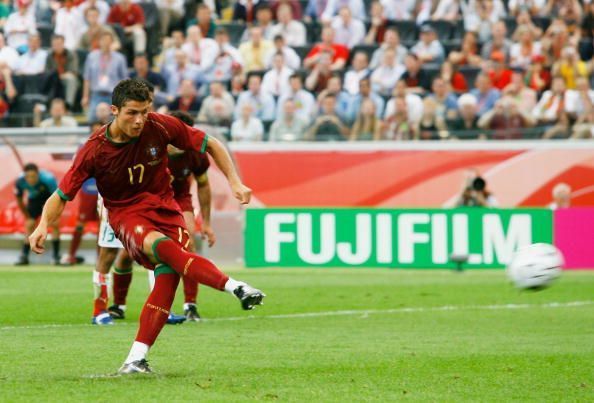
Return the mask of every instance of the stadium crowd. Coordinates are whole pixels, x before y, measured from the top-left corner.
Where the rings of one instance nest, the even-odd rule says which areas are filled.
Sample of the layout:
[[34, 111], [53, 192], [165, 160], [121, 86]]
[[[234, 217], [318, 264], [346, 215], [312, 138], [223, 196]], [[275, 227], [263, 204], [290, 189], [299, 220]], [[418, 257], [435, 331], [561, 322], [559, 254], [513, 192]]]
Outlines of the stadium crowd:
[[[141, 77], [155, 86], [154, 106], [158, 111], [179, 110], [191, 112], [199, 123], [225, 128], [230, 139], [237, 141], [354, 140], [574, 138], [591, 138], [594, 134], [594, 92], [592, 88], [594, 41], [594, 2], [575, 0], [274, 0], [208, 0], [199, 3], [189, 0], [117, 0], [113, 3], [102, 0], [0, 0], [0, 112], [4, 125], [37, 125], [55, 127], [110, 121], [111, 90], [126, 77]], [[76, 120], [66, 117], [70, 113], [79, 114]]]

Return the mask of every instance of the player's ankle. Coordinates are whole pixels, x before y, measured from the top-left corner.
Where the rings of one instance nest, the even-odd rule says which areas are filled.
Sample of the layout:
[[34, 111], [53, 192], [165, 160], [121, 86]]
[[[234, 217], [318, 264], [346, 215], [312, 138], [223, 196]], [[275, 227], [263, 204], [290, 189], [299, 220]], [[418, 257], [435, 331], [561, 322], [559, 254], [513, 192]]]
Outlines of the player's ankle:
[[238, 281], [230, 277], [229, 277], [226, 283], [225, 282], [224, 290], [229, 293], [235, 296], [234, 292], [236, 288], [240, 286], [245, 284], [244, 282]]
[[139, 360], [146, 359], [150, 348], [150, 346], [142, 342], [134, 341], [128, 356], [124, 363], [127, 364]]

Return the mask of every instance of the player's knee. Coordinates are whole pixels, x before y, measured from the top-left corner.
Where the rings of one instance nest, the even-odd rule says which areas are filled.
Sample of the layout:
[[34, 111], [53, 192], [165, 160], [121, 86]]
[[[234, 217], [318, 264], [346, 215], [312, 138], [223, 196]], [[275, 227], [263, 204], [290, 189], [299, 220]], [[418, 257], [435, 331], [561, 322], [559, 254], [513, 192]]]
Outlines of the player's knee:
[[164, 238], [168, 238], [163, 234], [159, 232], [153, 231], [146, 235], [143, 242], [143, 252], [152, 260], [156, 259], [154, 248], [155, 248], [159, 240]]

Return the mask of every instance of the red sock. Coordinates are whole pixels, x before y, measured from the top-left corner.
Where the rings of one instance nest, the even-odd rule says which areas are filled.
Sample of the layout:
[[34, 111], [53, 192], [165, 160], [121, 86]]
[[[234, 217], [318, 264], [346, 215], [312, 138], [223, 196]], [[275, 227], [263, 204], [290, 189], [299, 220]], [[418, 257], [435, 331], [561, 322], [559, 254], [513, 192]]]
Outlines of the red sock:
[[94, 281], [95, 294], [94, 305], [93, 316], [96, 316], [102, 312], [107, 310], [108, 295], [107, 288], [106, 279], [104, 275], [98, 272], [94, 272]]
[[220, 271], [214, 263], [207, 259], [196, 254], [185, 251], [179, 244], [168, 238], [163, 238], [156, 241], [156, 245], [153, 246], [156, 254], [157, 259], [166, 264], [182, 276], [190, 278], [197, 282], [222, 291], [229, 277]]
[[171, 306], [173, 302], [179, 281], [179, 275], [174, 273], [164, 273], [157, 276], [155, 280], [155, 285], [144, 306], [140, 316], [140, 325], [135, 341], [143, 343], [152, 346], [154, 342], [167, 320]]
[[84, 228], [81, 224], [80, 226], [76, 226], [75, 230], [73, 234], [72, 240], [70, 245], [69, 256], [72, 261], [75, 262], [76, 258], [76, 253], [80, 245], [82, 239], [83, 231]]
[[117, 269], [114, 269], [113, 282], [113, 288], [114, 304], [121, 305], [126, 305], [126, 300], [132, 278], [133, 269], [127, 270], [129, 271]]
[[190, 303], [195, 304], [197, 299], [198, 289], [198, 283], [192, 279], [184, 275], [183, 279], [184, 293], [185, 299], [185, 303]]

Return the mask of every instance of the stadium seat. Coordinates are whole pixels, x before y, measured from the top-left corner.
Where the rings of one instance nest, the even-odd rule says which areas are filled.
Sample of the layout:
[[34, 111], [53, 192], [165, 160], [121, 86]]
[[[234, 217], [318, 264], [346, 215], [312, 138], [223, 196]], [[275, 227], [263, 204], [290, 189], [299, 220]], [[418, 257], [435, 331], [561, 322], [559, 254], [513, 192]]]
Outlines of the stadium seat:
[[547, 30], [551, 22], [551, 21], [550, 17], [546, 16], [533, 16], [532, 19], [533, 23], [537, 26], [543, 30], [543, 32]]
[[306, 26], [307, 38], [307, 43], [312, 44], [314, 44], [320, 41], [321, 25], [317, 22], [313, 21], [311, 22], [304, 22], [305, 28]]
[[350, 64], [355, 53], [362, 51], [363, 52], [368, 56], [368, 61], [369, 59], [370, 61], [374, 51], [378, 49], [379, 45], [377, 44], [359, 44], [361, 45], [356, 45], [350, 52], [348, 64], [350, 65]]
[[454, 33], [456, 29], [456, 24], [449, 21], [443, 20], [435, 20], [427, 22], [435, 31], [439, 39], [443, 44], [443, 42], [454, 38]]
[[440, 65], [434, 64], [424, 64], [421, 69], [427, 73], [429, 78], [429, 82], [431, 82], [432, 83], [434, 78], [438, 76], [440, 73]]
[[38, 24], [37, 27], [41, 40], [41, 45], [43, 48], [47, 48], [51, 47], [51, 38], [53, 34], [54, 30], [53, 26], [48, 24]]
[[33, 115], [32, 115], [34, 106], [39, 103], [47, 105], [48, 97], [42, 94], [22, 94], [17, 97], [11, 109], [10, 115], [10, 122], [11, 126], [24, 127], [29, 127], [33, 126]]
[[412, 46], [417, 42], [418, 38], [418, 31], [417, 26], [415, 21], [403, 20], [397, 21], [388, 21], [388, 27], [395, 27], [399, 33], [401, 42], [403, 43], [403, 45], [408, 47]]
[[79, 69], [81, 73], [84, 69], [85, 62], [89, 52], [83, 49], [79, 48], [77, 48], [76, 51], [78, 57], [79, 65]]
[[459, 72], [463, 75], [466, 80], [469, 89], [474, 88], [474, 85], [476, 78], [480, 72], [482, 68], [471, 66], [460, 66], [459, 68]]
[[301, 59], [303, 62], [303, 60], [307, 55], [313, 47], [313, 45], [306, 45], [304, 46], [296, 46], [292, 47]]
[[237, 46], [240, 44], [242, 36], [246, 26], [242, 23], [238, 22], [227, 22], [218, 24], [218, 27], [224, 28], [228, 33], [230, 41], [233, 46]]
[[461, 48], [461, 44], [459, 40], [448, 40], [444, 41], [441, 41], [441, 43], [444, 48], [446, 56], [447, 57], [450, 53], [452, 51], [460, 50]]
[[515, 18], [513, 17], [506, 17], [502, 19], [505, 23], [507, 30], [507, 37], [511, 37], [517, 27], [517, 23]]

